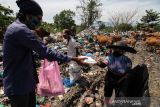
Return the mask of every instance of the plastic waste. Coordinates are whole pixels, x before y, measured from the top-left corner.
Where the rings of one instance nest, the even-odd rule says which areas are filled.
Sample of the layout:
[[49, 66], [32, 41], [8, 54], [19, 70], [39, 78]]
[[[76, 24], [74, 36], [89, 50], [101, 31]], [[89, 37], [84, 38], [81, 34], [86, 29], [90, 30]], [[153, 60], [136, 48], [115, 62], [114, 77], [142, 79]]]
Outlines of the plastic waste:
[[63, 81], [63, 83], [65, 87], [71, 87], [76, 85], [76, 83], [75, 82], [71, 80], [67, 77], [68, 78], [64, 78]]

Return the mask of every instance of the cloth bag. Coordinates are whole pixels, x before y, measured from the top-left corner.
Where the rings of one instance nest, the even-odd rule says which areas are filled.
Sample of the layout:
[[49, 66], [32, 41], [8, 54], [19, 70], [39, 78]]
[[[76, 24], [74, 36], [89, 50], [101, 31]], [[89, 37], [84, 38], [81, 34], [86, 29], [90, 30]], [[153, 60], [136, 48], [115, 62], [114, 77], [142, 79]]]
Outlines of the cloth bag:
[[45, 58], [44, 62], [42, 62], [40, 70], [39, 79], [39, 83], [37, 87], [37, 93], [41, 96], [55, 96], [60, 95], [65, 93], [61, 77], [58, 63], [56, 62], [58, 61], [48, 62]]

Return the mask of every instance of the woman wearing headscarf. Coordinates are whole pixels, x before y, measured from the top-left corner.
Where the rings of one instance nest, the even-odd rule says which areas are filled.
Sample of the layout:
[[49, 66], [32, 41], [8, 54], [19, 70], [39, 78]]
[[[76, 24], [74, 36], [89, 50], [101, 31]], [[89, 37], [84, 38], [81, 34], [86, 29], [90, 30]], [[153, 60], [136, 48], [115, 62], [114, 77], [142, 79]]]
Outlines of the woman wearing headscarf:
[[16, 2], [19, 8], [19, 12], [16, 19], [13, 23], [9, 25], [4, 35], [3, 50], [4, 55], [3, 58], [3, 66], [4, 70], [3, 79], [4, 89], [5, 95], [9, 97], [11, 104], [12, 107], [35, 107], [36, 105], [36, 97], [35, 93], [36, 85], [38, 82], [38, 78], [36, 73], [36, 69], [34, 63], [33, 53], [32, 52], [34, 51], [39, 54], [39, 55], [42, 59], [46, 59], [50, 61], [57, 61], [68, 62], [72, 60], [75, 61], [80, 64], [83, 64], [83, 59], [81, 58], [67, 56], [60, 53], [58, 53], [46, 47], [43, 43], [38, 40], [37, 39], [35, 35], [31, 30], [35, 30], [40, 24], [42, 20], [43, 12], [39, 4], [33, 0], [17, 0]]

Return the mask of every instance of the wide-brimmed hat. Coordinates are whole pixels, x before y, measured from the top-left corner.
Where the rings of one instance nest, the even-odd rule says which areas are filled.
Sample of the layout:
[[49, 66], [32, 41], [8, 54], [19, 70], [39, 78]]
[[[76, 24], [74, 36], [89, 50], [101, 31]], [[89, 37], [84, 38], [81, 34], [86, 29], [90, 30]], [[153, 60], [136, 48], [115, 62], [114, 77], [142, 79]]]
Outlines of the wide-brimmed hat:
[[130, 47], [126, 44], [123, 42], [119, 42], [115, 43], [116, 44], [106, 46], [106, 48], [114, 49], [118, 49], [128, 52], [136, 54], [135, 53], [137, 52], [134, 48]]

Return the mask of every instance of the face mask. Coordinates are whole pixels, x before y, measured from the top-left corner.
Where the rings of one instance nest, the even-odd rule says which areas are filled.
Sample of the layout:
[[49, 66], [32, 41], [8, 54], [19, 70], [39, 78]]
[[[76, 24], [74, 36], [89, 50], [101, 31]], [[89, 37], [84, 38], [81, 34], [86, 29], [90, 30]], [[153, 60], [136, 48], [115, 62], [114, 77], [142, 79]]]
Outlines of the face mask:
[[28, 21], [27, 22], [27, 26], [32, 30], [36, 29], [39, 25], [40, 27], [41, 21], [42, 20], [39, 20], [36, 16], [32, 16], [32, 18]]

